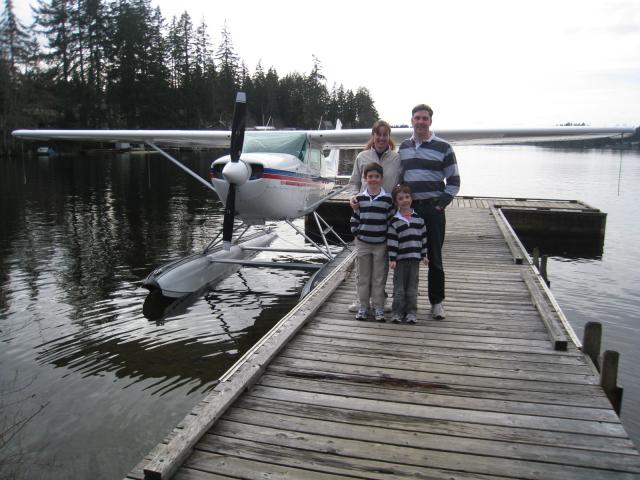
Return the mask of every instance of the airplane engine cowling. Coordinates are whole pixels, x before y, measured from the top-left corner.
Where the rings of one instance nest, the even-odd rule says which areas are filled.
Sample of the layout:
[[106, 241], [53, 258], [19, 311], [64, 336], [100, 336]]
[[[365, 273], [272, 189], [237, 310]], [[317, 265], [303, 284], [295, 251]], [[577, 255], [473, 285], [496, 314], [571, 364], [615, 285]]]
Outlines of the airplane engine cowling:
[[238, 185], [242, 185], [247, 182], [251, 175], [251, 168], [246, 163], [241, 160], [235, 162], [228, 162], [223, 169], [222, 174], [227, 181], [232, 184]]

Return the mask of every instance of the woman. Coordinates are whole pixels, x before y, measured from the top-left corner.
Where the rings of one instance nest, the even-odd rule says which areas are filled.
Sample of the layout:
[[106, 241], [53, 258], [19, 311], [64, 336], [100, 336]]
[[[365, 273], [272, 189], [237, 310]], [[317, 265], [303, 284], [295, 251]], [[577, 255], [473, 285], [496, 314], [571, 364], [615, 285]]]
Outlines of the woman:
[[[349, 183], [352, 187], [353, 195], [350, 202], [353, 209], [357, 208], [356, 194], [364, 190], [367, 185], [363, 185], [363, 172], [366, 165], [375, 162], [379, 163], [383, 168], [383, 174], [382, 189], [390, 195], [393, 189], [398, 183], [401, 172], [401, 166], [399, 154], [394, 150], [395, 145], [391, 137], [391, 127], [385, 120], [378, 120], [373, 124], [371, 136], [364, 150], [358, 154], [355, 160], [351, 177]], [[359, 310], [361, 306], [357, 296], [355, 300], [349, 307], [349, 312], [355, 312]], [[391, 310], [385, 304], [385, 311]]]
[[383, 182], [382, 187], [389, 195], [398, 182], [400, 175], [400, 158], [398, 153], [394, 151], [395, 145], [391, 137], [391, 127], [385, 120], [379, 120], [374, 123], [371, 136], [364, 150], [358, 154], [354, 163], [353, 170], [349, 183], [352, 187], [352, 192], [355, 194], [363, 190], [363, 183], [362, 174], [365, 166], [370, 163], [376, 162], [382, 165], [383, 169]]

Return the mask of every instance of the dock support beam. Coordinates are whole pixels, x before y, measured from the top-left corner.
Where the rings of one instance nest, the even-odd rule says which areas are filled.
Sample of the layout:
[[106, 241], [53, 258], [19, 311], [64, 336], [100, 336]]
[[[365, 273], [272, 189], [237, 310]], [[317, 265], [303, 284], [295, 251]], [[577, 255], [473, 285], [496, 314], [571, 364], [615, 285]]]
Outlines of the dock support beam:
[[539, 270], [542, 277], [546, 284], [550, 287], [550, 282], [548, 279], [547, 271], [547, 267], [548, 255], [544, 255], [541, 257], [541, 261]]
[[602, 329], [601, 323], [597, 322], [587, 322], [584, 329], [583, 340], [583, 353], [589, 356], [596, 368], [600, 371], [600, 359], [599, 359], [601, 347]]
[[534, 247], [532, 253], [532, 262], [540, 274], [547, 285], [550, 286], [550, 281], [548, 280], [547, 269], [548, 255], [544, 255], [540, 256], [540, 250], [538, 247]]
[[619, 353], [615, 351], [605, 351], [602, 356], [601, 385], [612, 405], [616, 413], [620, 416], [623, 392], [623, 388], [617, 385], [617, 378], [619, 359]]
[[614, 351], [605, 351], [600, 358], [602, 332], [602, 325], [598, 322], [587, 322], [584, 331], [582, 352], [591, 359], [594, 365], [600, 373], [600, 384], [612, 405], [616, 413], [620, 415], [622, 403], [623, 392], [623, 388], [617, 385], [617, 379], [619, 360], [619, 353]]

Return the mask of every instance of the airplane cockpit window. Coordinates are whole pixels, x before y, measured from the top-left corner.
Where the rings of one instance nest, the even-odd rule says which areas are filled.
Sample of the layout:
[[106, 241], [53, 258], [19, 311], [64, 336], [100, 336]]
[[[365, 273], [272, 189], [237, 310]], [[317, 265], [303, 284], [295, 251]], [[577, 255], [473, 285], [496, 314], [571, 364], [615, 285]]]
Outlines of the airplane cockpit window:
[[322, 154], [320, 150], [316, 148], [311, 148], [308, 150], [307, 161], [310, 168], [314, 171], [320, 171], [321, 167], [321, 156]]
[[242, 149], [243, 153], [284, 153], [294, 155], [302, 161], [304, 160], [308, 143], [306, 133], [295, 132], [278, 132], [260, 133], [246, 132]]

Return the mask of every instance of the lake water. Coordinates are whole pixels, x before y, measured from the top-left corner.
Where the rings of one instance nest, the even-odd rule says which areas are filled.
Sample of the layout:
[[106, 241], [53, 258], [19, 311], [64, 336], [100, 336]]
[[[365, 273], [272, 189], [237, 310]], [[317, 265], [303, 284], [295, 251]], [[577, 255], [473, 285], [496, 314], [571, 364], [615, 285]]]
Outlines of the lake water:
[[[203, 247], [221, 228], [220, 205], [211, 193], [157, 156], [95, 155], [91, 157], [4, 159], [0, 162], [0, 206], [4, 223], [0, 235], [0, 430], [34, 416], [10, 442], [19, 478], [121, 478], [215, 386], [216, 379], [295, 304], [308, 274], [302, 271], [242, 270], [193, 303], [187, 310], [163, 321], [150, 321], [141, 314], [146, 293], [140, 281], [157, 265]], [[603, 322], [603, 348], [621, 352], [620, 382], [625, 389], [622, 418], [635, 443], [640, 443], [640, 378], [633, 367], [640, 357], [634, 346], [640, 339], [638, 324], [640, 268], [636, 245], [640, 239], [640, 227], [634, 213], [640, 200], [640, 152], [599, 150], [576, 151], [502, 146], [498, 147], [457, 147], [464, 195], [580, 199], [608, 213], [606, 237], [602, 255], [595, 258], [551, 258], [548, 267], [552, 290], [580, 337], [586, 321]], [[183, 156], [184, 161], [207, 177], [210, 156]], [[282, 245], [301, 244], [301, 239], [282, 227]]]

